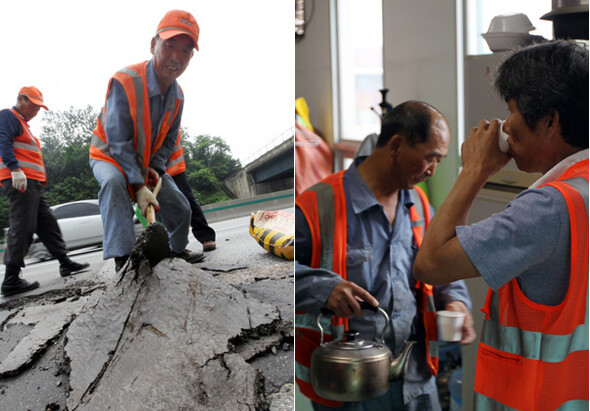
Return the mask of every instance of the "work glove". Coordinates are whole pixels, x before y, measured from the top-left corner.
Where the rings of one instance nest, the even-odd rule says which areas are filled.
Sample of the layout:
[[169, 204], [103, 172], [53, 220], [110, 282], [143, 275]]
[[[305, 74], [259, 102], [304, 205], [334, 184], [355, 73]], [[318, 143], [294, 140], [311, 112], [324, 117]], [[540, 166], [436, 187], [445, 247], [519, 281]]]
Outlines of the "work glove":
[[136, 195], [137, 205], [141, 212], [144, 217], [146, 216], [146, 211], [149, 204], [153, 204], [157, 212], [160, 209], [159, 204], [152, 192], [144, 185], [142, 188], [136, 191]]
[[148, 170], [147, 181], [147, 186], [152, 190], [153, 190], [157, 183], [160, 177], [158, 172], [150, 166]]
[[27, 186], [27, 179], [25, 173], [21, 170], [17, 170], [15, 171], [11, 171], [12, 180], [12, 184], [15, 189], [23, 194], [26, 190]]

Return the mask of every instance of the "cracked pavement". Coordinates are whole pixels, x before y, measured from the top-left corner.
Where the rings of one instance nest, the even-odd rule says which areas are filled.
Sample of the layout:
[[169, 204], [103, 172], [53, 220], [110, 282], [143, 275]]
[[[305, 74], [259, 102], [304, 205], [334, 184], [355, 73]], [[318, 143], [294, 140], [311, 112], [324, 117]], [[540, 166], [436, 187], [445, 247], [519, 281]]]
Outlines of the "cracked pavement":
[[267, 253], [247, 233], [247, 226], [244, 234], [218, 235], [218, 249], [209, 253], [202, 263], [191, 265], [180, 259], [165, 259], [153, 268], [144, 263], [134, 272], [114, 273], [112, 262], [107, 261], [98, 272], [75, 276], [64, 285], [20, 298], [0, 300], [0, 400], [3, 408], [16, 410], [183, 409], [289, 410], [293, 408], [293, 263]]

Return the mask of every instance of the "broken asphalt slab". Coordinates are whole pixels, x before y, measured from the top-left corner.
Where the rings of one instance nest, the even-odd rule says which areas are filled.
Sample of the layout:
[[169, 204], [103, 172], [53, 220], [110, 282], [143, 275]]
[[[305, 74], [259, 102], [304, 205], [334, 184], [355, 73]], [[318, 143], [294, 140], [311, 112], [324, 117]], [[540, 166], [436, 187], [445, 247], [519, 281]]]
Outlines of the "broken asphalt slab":
[[15, 326], [27, 326], [31, 328], [28, 331], [10, 352], [4, 357], [0, 363], [0, 377], [14, 375], [27, 365], [43, 351], [44, 351], [48, 344], [59, 337], [63, 329], [70, 324], [72, 320], [79, 312], [86, 302], [86, 298], [77, 298], [73, 301], [67, 301], [57, 304], [45, 306], [32, 306], [26, 308], [11, 318], [5, 321], [4, 327], [9, 328]]
[[[137, 275], [132, 271], [126, 272], [122, 280], [111, 287], [89, 304], [72, 323], [67, 334], [66, 354], [70, 359], [72, 391], [68, 400], [69, 410], [101, 403], [104, 407], [122, 407], [127, 409], [135, 404], [142, 404], [150, 408], [157, 404], [164, 404], [168, 407], [181, 408], [189, 404], [202, 403], [209, 406], [213, 400], [245, 405], [243, 409], [254, 409], [258, 406], [256, 370], [231, 354], [231, 341], [247, 333], [248, 337], [255, 333], [270, 334], [279, 326], [279, 313], [275, 306], [248, 297], [234, 287], [179, 259], [166, 259], [151, 270], [145, 266], [139, 268]], [[209, 369], [218, 370], [220, 366], [226, 367], [230, 380], [209, 374]], [[237, 383], [245, 390], [235, 390]]]
[[[50, 409], [102, 409], [107, 404], [113, 409], [175, 409], [292, 409], [293, 356], [292, 315], [293, 276], [291, 263], [272, 258], [273, 265], [264, 276], [265, 280], [257, 280], [260, 269], [240, 269], [232, 272], [240, 282], [233, 285], [179, 259], [166, 259], [152, 269], [144, 265], [136, 271], [129, 271], [119, 278], [112, 276], [108, 283], [81, 291], [63, 290], [64, 297], [52, 291], [50, 304], [40, 296], [26, 304], [30, 313], [25, 315], [25, 307], [12, 306], [0, 312], [6, 335], [13, 335], [13, 342], [2, 343], [2, 348], [15, 347], [27, 339], [34, 321], [19, 322], [19, 318], [36, 318], [42, 310], [35, 303], [58, 306], [45, 311], [63, 312], [54, 321], [63, 327], [52, 327], [54, 331], [37, 354], [23, 355], [24, 365], [10, 368], [20, 370], [0, 379], [0, 401], [7, 404], [23, 404], [22, 395], [34, 390], [26, 385], [37, 382], [36, 393], [45, 393], [45, 403], [35, 394], [24, 400], [23, 409], [39, 409], [30, 405], [42, 404]], [[72, 312], [60, 304], [78, 303]], [[2, 365], [8, 357], [0, 350]], [[45, 357], [50, 353], [55, 362]], [[270, 289], [269, 294], [260, 291]]]

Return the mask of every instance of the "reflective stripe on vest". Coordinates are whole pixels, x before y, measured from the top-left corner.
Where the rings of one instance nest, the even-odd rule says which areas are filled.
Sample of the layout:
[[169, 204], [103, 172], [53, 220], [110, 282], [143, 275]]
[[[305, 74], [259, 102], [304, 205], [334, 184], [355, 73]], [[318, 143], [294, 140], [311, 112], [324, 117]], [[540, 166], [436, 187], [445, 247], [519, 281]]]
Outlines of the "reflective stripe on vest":
[[[326, 178], [297, 197], [296, 203], [308, 222], [312, 243], [312, 256], [310, 266], [314, 268], [322, 267], [338, 274], [346, 280], [346, 250], [347, 244], [346, 221], [346, 201], [342, 181], [345, 170]], [[318, 396], [313, 389], [309, 375], [312, 351], [319, 346], [320, 333], [315, 324], [315, 314], [297, 311], [295, 321], [296, 331], [295, 335], [296, 379], [301, 392], [313, 401], [329, 406], [335, 407], [344, 404], [341, 402], [329, 401]], [[428, 365], [431, 373], [436, 376], [438, 366], [438, 353], [436, 317], [432, 286], [417, 282], [417, 306], [425, 327]], [[410, 207], [410, 216], [414, 240], [419, 248], [424, 232], [430, 220], [430, 204], [422, 191], [417, 187], [411, 192], [416, 206]], [[332, 317], [331, 327], [324, 327], [325, 336], [324, 341], [342, 338], [344, 329], [348, 329], [347, 318]]]
[[170, 175], [170, 176], [174, 176], [186, 170], [186, 166], [183, 149], [181, 143], [181, 131], [179, 128], [179, 131], [174, 148], [173, 147], [172, 153], [166, 166], [166, 173]]
[[[45, 184], [47, 179], [39, 140], [32, 134], [26, 121], [15, 109], [9, 109], [12, 114], [17, 118], [23, 130], [22, 134], [14, 138], [13, 149], [15, 157], [18, 162], [19, 167], [25, 174], [27, 178], [39, 181]], [[11, 170], [0, 160], [0, 181], [6, 179], [11, 178]]]
[[495, 292], [489, 291], [484, 308], [485, 319], [477, 357], [475, 383], [475, 409], [561, 410], [588, 409], [589, 362], [588, 323], [589, 310], [588, 289], [588, 160], [571, 166], [558, 181], [547, 184], [557, 189], [565, 199], [568, 209], [570, 224], [570, 279], [566, 296], [558, 306], [548, 306], [535, 303], [524, 297], [516, 278]]
[[[417, 307], [422, 319], [425, 329], [425, 346], [428, 347], [427, 356], [427, 364], [432, 375], [436, 375], [438, 371], [438, 333], [436, 321], [436, 309], [434, 299], [432, 286], [418, 281], [415, 288], [419, 290], [417, 293], [418, 302]], [[424, 192], [419, 187], [415, 187], [415, 190], [411, 190], [414, 206], [409, 209], [414, 239], [418, 248], [420, 247], [425, 233], [425, 229], [428, 225], [431, 218], [429, 202]]]
[[[342, 278], [346, 280], [346, 223], [342, 231], [342, 224], [336, 224], [336, 221], [346, 221], [346, 207], [343, 192], [340, 197], [336, 192], [340, 193], [342, 177], [345, 171], [333, 174], [310, 188], [296, 198], [296, 203], [307, 219], [313, 245], [311, 262], [310, 266], [315, 268], [322, 267], [339, 274]], [[315, 392], [311, 383], [310, 374], [311, 358], [312, 352], [320, 345], [320, 333], [315, 324], [315, 313], [296, 312], [295, 325], [295, 379], [302, 394], [315, 402], [332, 407], [341, 406], [343, 402], [328, 400], [318, 396]], [[347, 319], [334, 316], [330, 321], [330, 327], [324, 327], [324, 342], [341, 339], [348, 324]], [[336, 237], [341, 241], [333, 241]], [[326, 205], [321, 208], [319, 204]]]
[[[166, 136], [178, 112], [181, 100], [177, 99], [174, 104], [167, 108], [164, 114], [155, 140], [152, 146], [151, 138], [152, 134], [146, 71], [147, 61], [124, 68], [117, 72], [109, 82], [109, 91], [113, 80], [117, 80], [122, 86], [125, 92], [129, 106], [129, 110], [134, 131], [133, 144], [145, 183], [147, 183], [147, 176], [151, 158], [161, 147]], [[122, 168], [112, 156], [110, 150], [103, 125], [106, 119], [106, 102], [97, 120], [97, 125], [94, 130], [90, 150], [90, 157], [97, 160], [106, 161], [114, 165], [126, 176]], [[135, 199], [135, 193], [132, 187], [128, 185], [128, 189], [132, 199]]]

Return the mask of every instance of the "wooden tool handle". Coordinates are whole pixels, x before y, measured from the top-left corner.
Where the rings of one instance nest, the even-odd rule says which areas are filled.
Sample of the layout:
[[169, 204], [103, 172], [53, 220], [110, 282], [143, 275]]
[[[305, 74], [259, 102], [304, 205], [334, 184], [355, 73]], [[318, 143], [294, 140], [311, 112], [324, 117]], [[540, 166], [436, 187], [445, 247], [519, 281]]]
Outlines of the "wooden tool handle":
[[157, 196], [161, 188], [162, 184], [162, 178], [160, 177], [157, 182], [155, 187], [154, 188], [153, 193], [154, 197], [158, 197]]
[[155, 208], [153, 204], [149, 204], [147, 207], [146, 212], [146, 216], [147, 224], [148, 226], [156, 221], [155, 216]]
[[[146, 215], [147, 225], [154, 223], [155, 223], [156, 219], [155, 218], [155, 208], [153, 204], [148, 204], [146, 211]], [[160, 176], [153, 191], [154, 198], [155, 196], [156, 198], [161, 188], [162, 182], [162, 178]]]

